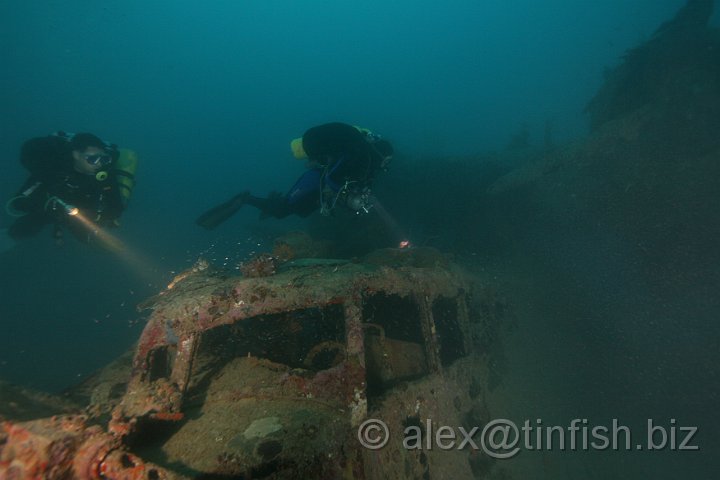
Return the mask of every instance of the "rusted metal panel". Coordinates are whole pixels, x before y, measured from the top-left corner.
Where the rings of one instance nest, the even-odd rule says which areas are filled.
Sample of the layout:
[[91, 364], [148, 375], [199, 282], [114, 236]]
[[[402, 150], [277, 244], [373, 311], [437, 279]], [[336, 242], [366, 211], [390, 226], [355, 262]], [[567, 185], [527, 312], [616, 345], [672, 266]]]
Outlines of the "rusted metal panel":
[[143, 461], [123, 448], [119, 438], [107, 434], [99, 426], [87, 426], [83, 416], [59, 416], [16, 424], [5, 422], [0, 428], [0, 479], [95, 480], [105, 479], [120, 480], [179, 480], [183, 478], [155, 465]]
[[[300, 262], [288, 269], [276, 264], [266, 277], [228, 277], [202, 262], [176, 277], [167, 289], [142, 306], [154, 309], [136, 347], [126, 391], [112, 412], [107, 431], [75, 421], [75, 432], [69, 432], [54, 420], [38, 421], [45, 434], [29, 433], [31, 427], [6, 425], [0, 472], [21, 468], [25, 479], [49, 467], [84, 479], [96, 474], [108, 479], [170, 478], [172, 474], [147, 463], [125, 449], [123, 441], [140, 439], [164, 422], [176, 423], [149, 451], [161, 452], [158, 458], [181, 471], [224, 478], [416, 478], [427, 474], [429, 466], [458, 478], [468, 478], [467, 454], [461, 452], [417, 454], [395, 443], [379, 453], [362, 448], [357, 438], [357, 427], [369, 417], [384, 418], [394, 435], [400, 435], [404, 424], [432, 416], [458, 423], [459, 405], [468, 404], [470, 360], [462, 357], [473, 353], [467, 303], [468, 280], [461, 271], [429, 250], [380, 252], [367, 263], [333, 261]], [[47, 460], [52, 445], [64, 445], [61, 462]], [[448, 333], [437, 332], [440, 319]], [[434, 318], [437, 301], [443, 307]], [[442, 342], [453, 342], [450, 351]]]

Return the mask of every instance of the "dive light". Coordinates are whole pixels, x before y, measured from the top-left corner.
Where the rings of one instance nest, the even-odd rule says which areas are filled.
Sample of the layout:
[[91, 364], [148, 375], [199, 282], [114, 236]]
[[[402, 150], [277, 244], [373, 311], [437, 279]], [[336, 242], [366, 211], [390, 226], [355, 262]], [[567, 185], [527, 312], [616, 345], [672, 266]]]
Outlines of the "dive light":
[[78, 208], [74, 206], [69, 204], [57, 197], [53, 197], [52, 202], [53, 200], [54, 204], [59, 204], [64, 210], [67, 214], [71, 216], [75, 216], [79, 213], [79, 209]]

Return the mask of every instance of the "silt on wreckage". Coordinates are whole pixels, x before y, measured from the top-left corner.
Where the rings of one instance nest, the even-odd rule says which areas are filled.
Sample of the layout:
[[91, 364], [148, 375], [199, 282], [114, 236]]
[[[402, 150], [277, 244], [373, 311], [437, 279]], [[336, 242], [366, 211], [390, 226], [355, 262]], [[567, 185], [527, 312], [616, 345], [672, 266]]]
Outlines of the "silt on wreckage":
[[[0, 479], [338, 478], [490, 478], [493, 462], [471, 450], [405, 449], [399, 441], [406, 427], [422, 427], [428, 417], [448, 425], [481, 425], [491, 418], [485, 398], [493, 383], [492, 356], [508, 307], [485, 285], [475, 281], [445, 257], [432, 249], [380, 250], [358, 261], [325, 260], [290, 254], [288, 244], [279, 244], [280, 249], [243, 265], [243, 276], [228, 276], [202, 261], [175, 279], [168, 288], [142, 306], [153, 311], [135, 349], [71, 392], [72, 402], [4, 387], [12, 400], [0, 405]], [[678, 224], [691, 233], [682, 238], [695, 246], [716, 245], [717, 215], [715, 204], [695, 202], [697, 196], [674, 187], [678, 185], [698, 185], [716, 193], [718, 100], [720, 36], [706, 25], [714, 7], [712, 0], [690, 0], [674, 19], [663, 25], [647, 42], [628, 52], [622, 64], [609, 72], [605, 84], [588, 106], [593, 132], [587, 140], [573, 148], [546, 152], [544, 160], [505, 174], [487, 190], [483, 203], [498, 198], [498, 223], [513, 220], [513, 229], [528, 228], [507, 215], [507, 198], [527, 184], [535, 191], [568, 188], [564, 198], [579, 198], [575, 218], [599, 218], [621, 227], [642, 245], [651, 266], [698, 269], [717, 255], [715, 248], [696, 261], [686, 255], [679, 264], [659, 262], [675, 238], [658, 234], [657, 224], [670, 233]], [[385, 421], [392, 440], [382, 449], [365, 448], [357, 438], [358, 427], [371, 418]], [[704, 221], [688, 224], [688, 210]], [[673, 208], [657, 209], [658, 197]], [[479, 201], [474, 187], [470, 201]]]
[[[202, 261], [177, 277], [165, 290], [140, 307], [153, 309], [132, 356], [130, 369], [115, 365], [82, 387], [90, 401], [83, 411], [23, 422], [5, 422], [0, 433], [0, 478], [157, 479], [188, 478], [397, 478], [422, 476], [437, 469], [459, 478], [473, 478], [468, 451], [423, 451], [403, 448], [402, 435], [407, 425], [421, 425], [427, 417], [458, 425], [487, 408], [482, 400], [487, 381], [487, 351], [482, 344], [490, 342], [504, 314], [503, 304], [437, 251], [424, 248], [379, 250], [357, 261], [281, 258], [276, 254], [260, 255], [243, 266], [243, 276], [230, 276]], [[382, 449], [365, 448], [358, 437], [358, 428], [369, 418], [384, 420], [392, 440]], [[289, 248], [283, 243], [280, 249], [286, 256]]]

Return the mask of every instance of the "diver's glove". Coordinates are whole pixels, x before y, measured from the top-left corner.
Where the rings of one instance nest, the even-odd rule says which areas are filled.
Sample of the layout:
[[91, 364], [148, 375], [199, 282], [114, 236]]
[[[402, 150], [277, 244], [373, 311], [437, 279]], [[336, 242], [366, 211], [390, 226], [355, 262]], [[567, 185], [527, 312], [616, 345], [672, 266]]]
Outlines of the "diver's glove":
[[77, 215], [79, 213], [79, 209], [56, 196], [50, 196], [45, 203], [44, 209], [47, 213], [58, 221], [65, 220], [69, 217]]
[[271, 217], [278, 218], [282, 218], [288, 215], [287, 199], [282, 193], [273, 191], [269, 193], [267, 198], [263, 199], [258, 199], [255, 201], [256, 207], [260, 210], [259, 219], [264, 220]]

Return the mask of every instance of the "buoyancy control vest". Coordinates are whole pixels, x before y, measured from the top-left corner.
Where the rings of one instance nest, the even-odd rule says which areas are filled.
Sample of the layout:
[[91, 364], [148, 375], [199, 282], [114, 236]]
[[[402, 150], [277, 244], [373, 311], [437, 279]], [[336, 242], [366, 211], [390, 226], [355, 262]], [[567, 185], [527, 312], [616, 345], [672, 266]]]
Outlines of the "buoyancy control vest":
[[[106, 152], [113, 160], [107, 169], [103, 169], [97, 172], [95, 177], [99, 181], [104, 181], [110, 172], [115, 176], [124, 208], [129, 202], [135, 183], [135, 175], [137, 170], [138, 158], [136, 152], [130, 149], [120, 148], [116, 145], [101, 138]], [[52, 167], [42, 161], [46, 159], [39, 159], [29, 155], [23, 155], [21, 159], [23, 166], [33, 174], [41, 174], [42, 170]], [[75, 134], [62, 131], [53, 132], [50, 137], [60, 143], [58, 148], [64, 147], [69, 148]]]

